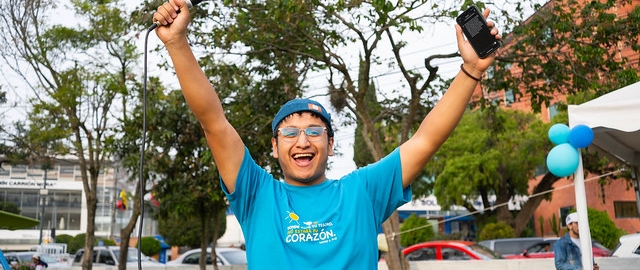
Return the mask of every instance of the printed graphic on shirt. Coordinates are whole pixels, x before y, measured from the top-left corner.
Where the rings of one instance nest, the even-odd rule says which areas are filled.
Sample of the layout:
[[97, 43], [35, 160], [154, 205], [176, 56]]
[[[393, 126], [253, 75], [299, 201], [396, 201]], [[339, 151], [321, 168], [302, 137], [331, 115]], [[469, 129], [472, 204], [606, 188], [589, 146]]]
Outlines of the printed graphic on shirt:
[[293, 212], [287, 211], [285, 219], [288, 223], [285, 242], [289, 243], [312, 242], [320, 244], [325, 244], [337, 240], [337, 236], [332, 229], [333, 225], [331, 221], [301, 221], [300, 216]]

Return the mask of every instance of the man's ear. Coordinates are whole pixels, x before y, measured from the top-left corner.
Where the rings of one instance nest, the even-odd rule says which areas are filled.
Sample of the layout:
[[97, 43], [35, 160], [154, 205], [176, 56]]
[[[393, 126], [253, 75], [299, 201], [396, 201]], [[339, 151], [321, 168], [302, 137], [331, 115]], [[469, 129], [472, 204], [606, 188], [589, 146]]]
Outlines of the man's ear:
[[277, 143], [277, 139], [274, 137], [271, 138], [272, 148], [272, 156], [277, 159], [278, 158]]
[[332, 136], [330, 139], [329, 137], [328, 149], [329, 147], [328, 152], [328, 156], [333, 156], [334, 154], [334, 139]]

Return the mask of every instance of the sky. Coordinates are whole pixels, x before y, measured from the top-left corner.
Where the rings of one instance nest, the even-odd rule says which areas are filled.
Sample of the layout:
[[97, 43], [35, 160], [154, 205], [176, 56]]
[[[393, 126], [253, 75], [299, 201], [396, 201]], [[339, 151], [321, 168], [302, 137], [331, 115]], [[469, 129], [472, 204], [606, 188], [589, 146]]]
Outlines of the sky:
[[[425, 26], [423, 33], [410, 36], [405, 35], [401, 37], [408, 42], [407, 47], [401, 50], [406, 67], [410, 69], [417, 68], [424, 70], [424, 59], [432, 54], [457, 52], [454, 23], [453, 17], [450, 21], [436, 24], [429, 26]], [[326, 176], [331, 179], [337, 179], [355, 169], [356, 167], [353, 161], [353, 143], [355, 127], [345, 127], [341, 125], [342, 120], [336, 112], [332, 112], [333, 124], [336, 131], [335, 139], [336, 151], [341, 154], [330, 158], [330, 167]], [[10, 105], [0, 105], [0, 113], [5, 112], [9, 119], [26, 119], [26, 107], [29, 90], [25, 90], [19, 83], [20, 79], [3, 67], [0, 74], [0, 85], [4, 85], [2, 89], [8, 91]], [[397, 88], [402, 79], [396, 69], [385, 66], [378, 66], [373, 68], [371, 73], [377, 87], [380, 90]], [[324, 95], [327, 91], [326, 73], [309, 74], [307, 96], [318, 101], [331, 111], [329, 99]], [[165, 54], [162, 58], [151, 50], [161, 43], [153, 31], [149, 34], [147, 50], [149, 54], [148, 72], [150, 76], [157, 76], [161, 71], [157, 69], [155, 61], [165, 61], [169, 58]], [[459, 70], [460, 58], [453, 58], [436, 62], [440, 68], [440, 75], [446, 79], [455, 76]], [[73, 20], [67, 18], [74, 18], [73, 13], [63, 8], [59, 14], [53, 18], [52, 22], [56, 23], [57, 18], [61, 24], [74, 24]], [[178, 84], [174, 76], [164, 76], [166, 83], [177, 88]], [[387, 42], [380, 42], [378, 50], [382, 52], [392, 52]], [[145, 49], [144, 33], [141, 33], [138, 45], [142, 53]], [[357, 58], [357, 53], [351, 56]], [[15, 108], [9, 109], [15, 104]], [[139, 73], [142, 75], [142, 68]]]

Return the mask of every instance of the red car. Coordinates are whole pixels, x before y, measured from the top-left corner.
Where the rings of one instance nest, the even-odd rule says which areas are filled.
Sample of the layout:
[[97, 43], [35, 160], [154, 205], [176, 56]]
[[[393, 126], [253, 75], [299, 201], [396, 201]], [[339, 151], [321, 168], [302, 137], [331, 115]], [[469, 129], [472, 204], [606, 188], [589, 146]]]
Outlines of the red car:
[[[554, 258], [554, 248], [555, 244], [559, 238], [549, 238], [551, 239], [546, 239], [529, 247], [519, 254], [505, 255], [504, 254], [504, 258], [509, 259], [517, 259], [540, 258]], [[593, 241], [592, 243], [593, 257], [607, 257], [611, 256], [611, 251], [602, 245], [597, 242]]]
[[408, 261], [444, 260], [480, 260], [503, 259], [499, 254], [485, 247], [473, 242], [453, 240], [444, 240], [440, 241], [432, 241], [421, 243], [407, 247], [402, 251]]

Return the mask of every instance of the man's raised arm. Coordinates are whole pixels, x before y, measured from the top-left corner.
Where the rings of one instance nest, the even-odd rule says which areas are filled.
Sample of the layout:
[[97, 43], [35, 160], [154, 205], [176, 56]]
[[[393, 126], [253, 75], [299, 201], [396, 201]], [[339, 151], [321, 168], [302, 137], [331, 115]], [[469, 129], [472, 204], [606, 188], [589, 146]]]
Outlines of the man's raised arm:
[[190, 20], [190, 14], [184, 0], [170, 0], [159, 7], [153, 17], [154, 22], [158, 22], [161, 26], [156, 29], [156, 34], [165, 45], [172, 60], [184, 96], [188, 105], [200, 123], [204, 131], [220, 174], [229, 193], [234, 191], [236, 177], [244, 155], [244, 145], [236, 130], [232, 127], [226, 118], [218, 95], [199, 65], [188, 43], [186, 36], [186, 30]]
[[[415, 134], [406, 142], [400, 146], [403, 178], [403, 187], [408, 187], [415, 178], [450, 135], [459, 122], [466, 108], [479, 80], [484, 72], [494, 60], [494, 54], [481, 60], [477, 55], [469, 43], [464, 37], [460, 25], [455, 25], [458, 48], [463, 59], [463, 63], [459, 72], [444, 95], [431, 112], [424, 118]], [[494, 28], [494, 22], [487, 22], [492, 29], [491, 33], [499, 39], [498, 30]], [[483, 14], [486, 18], [490, 12], [487, 8]]]

